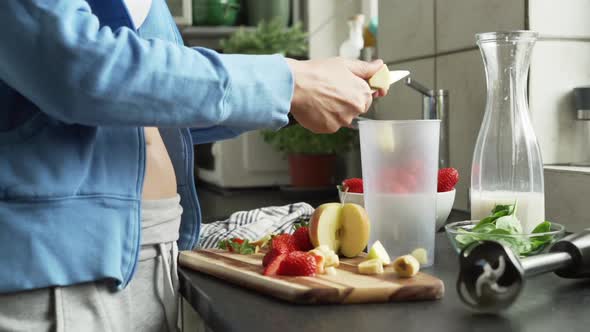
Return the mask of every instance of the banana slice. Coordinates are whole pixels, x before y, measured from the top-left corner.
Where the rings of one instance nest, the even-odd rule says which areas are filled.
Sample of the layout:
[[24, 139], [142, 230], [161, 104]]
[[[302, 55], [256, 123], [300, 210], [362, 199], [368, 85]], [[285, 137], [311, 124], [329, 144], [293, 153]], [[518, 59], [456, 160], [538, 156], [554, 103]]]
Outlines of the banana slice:
[[420, 268], [420, 264], [414, 256], [410, 255], [406, 255], [398, 257], [394, 260], [393, 265], [395, 272], [401, 277], [411, 277], [415, 276], [418, 272]]

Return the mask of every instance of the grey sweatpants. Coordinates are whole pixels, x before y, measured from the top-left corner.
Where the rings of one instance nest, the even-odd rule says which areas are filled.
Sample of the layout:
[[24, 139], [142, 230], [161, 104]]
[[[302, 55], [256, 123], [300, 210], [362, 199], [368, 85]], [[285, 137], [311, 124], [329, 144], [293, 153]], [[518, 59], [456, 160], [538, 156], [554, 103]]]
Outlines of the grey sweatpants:
[[100, 281], [63, 287], [53, 287], [8, 294], [0, 294], [0, 331], [79, 332], [125, 332], [129, 331], [154, 332], [171, 332], [176, 329], [178, 304], [177, 283], [171, 275], [177, 271], [170, 271], [176, 267], [173, 246], [174, 241], [178, 238], [178, 227], [182, 210], [179, 205], [179, 198], [144, 202], [142, 212], [142, 248], [135, 276], [126, 288], [120, 291], [113, 291], [113, 287], [105, 281]]

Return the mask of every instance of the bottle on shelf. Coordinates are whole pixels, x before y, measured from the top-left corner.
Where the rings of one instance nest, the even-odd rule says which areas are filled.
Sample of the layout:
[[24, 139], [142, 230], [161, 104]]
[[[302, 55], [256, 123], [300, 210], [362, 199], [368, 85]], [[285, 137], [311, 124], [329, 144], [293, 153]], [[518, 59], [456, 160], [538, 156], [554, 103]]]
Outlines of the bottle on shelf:
[[361, 51], [364, 47], [363, 31], [364, 19], [364, 15], [359, 14], [352, 17], [348, 22], [349, 32], [349, 36], [347, 40], [342, 43], [339, 49], [339, 56], [350, 59], [359, 59], [361, 55]]

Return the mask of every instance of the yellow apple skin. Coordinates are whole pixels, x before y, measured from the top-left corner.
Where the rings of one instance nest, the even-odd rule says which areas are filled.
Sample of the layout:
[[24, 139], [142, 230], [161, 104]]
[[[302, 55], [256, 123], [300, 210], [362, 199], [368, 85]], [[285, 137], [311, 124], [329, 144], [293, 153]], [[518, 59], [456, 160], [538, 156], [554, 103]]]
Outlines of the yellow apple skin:
[[368, 244], [370, 227], [368, 214], [364, 208], [358, 204], [348, 203], [344, 204], [338, 203], [327, 203], [316, 208], [310, 220], [309, 229], [309, 234], [312, 245], [316, 248], [323, 245], [335, 252], [347, 257], [357, 257]]
[[342, 206], [340, 234], [340, 253], [346, 257], [355, 257], [359, 255], [368, 244], [370, 228], [369, 218], [365, 209], [360, 205], [351, 203], [347, 203]]
[[315, 209], [310, 221], [309, 230], [310, 241], [314, 247], [318, 247], [321, 245], [325, 245], [335, 252], [337, 252], [340, 246], [340, 242], [337, 236], [341, 221], [340, 216], [342, 207], [342, 203], [327, 203], [321, 205]]

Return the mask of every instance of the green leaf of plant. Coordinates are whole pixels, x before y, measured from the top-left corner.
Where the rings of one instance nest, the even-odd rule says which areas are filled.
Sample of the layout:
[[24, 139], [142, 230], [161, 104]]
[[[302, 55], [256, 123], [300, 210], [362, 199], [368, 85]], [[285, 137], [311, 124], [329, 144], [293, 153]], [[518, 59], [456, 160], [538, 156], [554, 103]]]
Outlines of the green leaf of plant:
[[226, 240], [222, 240], [218, 242], [217, 247], [218, 248], [223, 250], [227, 250], [228, 249], [227, 244], [228, 246], [228, 242]]
[[277, 150], [287, 154], [310, 154], [314, 155], [323, 154], [339, 154], [347, 152], [352, 148], [354, 142], [358, 141], [358, 133], [348, 128], [343, 128], [332, 134], [317, 134], [310, 131], [298, 124], [294, 124], [283, 128], [277, 131], [269, 130], [262, 131], [262, 136], [265, 141]]

